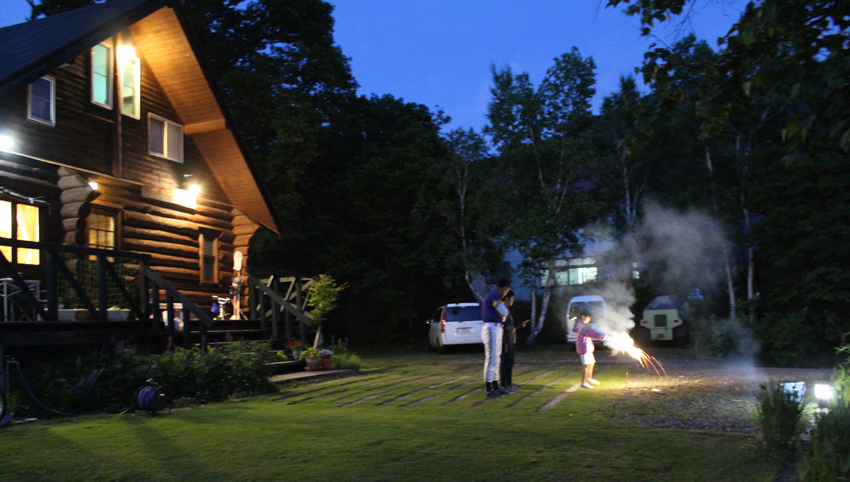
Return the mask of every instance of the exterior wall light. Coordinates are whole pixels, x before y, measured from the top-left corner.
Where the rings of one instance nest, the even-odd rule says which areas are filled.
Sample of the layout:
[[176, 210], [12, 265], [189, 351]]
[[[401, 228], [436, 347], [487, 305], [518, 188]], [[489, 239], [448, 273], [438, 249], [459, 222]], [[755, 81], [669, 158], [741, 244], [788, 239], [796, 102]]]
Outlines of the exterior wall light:
[[189, 186], [189, 192], [196, 196], [200, 194], [201, 189], [199, 185], [195, 184], [193, 184]]
[[11, 136], [7, 135], [0, 135], [0, 151], [10, 152], [14, 145], [14, 140]]
[[833, 389], [831, 385], [824, 383], [816, 383], [814, 390], [815, 397], [819, 402], [828, 402], [832, 400], [833, 396]]
[[88, 184], [90, 188], [94, 191], [96, 191], [98, 188], [98, 183], [94, 181], [90, 181]]

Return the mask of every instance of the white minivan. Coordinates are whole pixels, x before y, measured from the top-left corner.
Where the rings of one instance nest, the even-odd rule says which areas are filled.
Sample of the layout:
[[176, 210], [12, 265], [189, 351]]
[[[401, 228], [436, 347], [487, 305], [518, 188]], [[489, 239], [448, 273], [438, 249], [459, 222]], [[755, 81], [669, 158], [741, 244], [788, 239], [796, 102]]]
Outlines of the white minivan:
[[433, 319], [427, 321], [430, 325], [429, 334], [429, 346], [432, 351], [445, 352], [447, 346], [469, 344], [482, 344], [482, 330], [483, 322], [480, 305], [476, 303], [453, 303], [437, 308]]
[[[587, 295], [574, 297], [570, 299], [566, 313], [567, 323], [566, 337], [567, 343], [575, 344], [577, 336], [573, 329], [582, 309], [587, 309], [591, 314], [591, 328], [597, 331], [604, 332], [607, 325], [607, 319], [608, 315], [606, 303], [603, 297], [594, 295]], [[594, 343], [602, 343], [598, 340], [594, 340]]]

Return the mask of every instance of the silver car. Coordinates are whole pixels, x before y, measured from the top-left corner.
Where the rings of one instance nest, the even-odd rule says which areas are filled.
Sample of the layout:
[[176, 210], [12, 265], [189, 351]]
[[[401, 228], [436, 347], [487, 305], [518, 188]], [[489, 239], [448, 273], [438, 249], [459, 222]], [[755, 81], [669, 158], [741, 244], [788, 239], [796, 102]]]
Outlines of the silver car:
[[480, 305], [476, 303], [452, 303], [438, 308], [433, 318], [427, 321], [430, 325], [429, 334], [429, 346], [431, 350], [440, 353], [444, 353], [449, 345], [479, 344], [483, 343], [481, 334], [483, 322]]

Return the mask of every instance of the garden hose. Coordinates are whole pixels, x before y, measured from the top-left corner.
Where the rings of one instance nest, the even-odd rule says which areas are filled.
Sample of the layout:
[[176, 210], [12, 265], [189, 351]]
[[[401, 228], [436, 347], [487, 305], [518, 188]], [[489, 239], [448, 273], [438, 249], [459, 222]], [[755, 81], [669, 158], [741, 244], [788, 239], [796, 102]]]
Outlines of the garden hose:
[[51, 413], [67, 417], [77, 417], [82, 415], [62, 412], [51, 408], [42, 403], [35, 395], [27, 383], [25, 379], [19, 363], [13, 359], [8, 361], [9, 364], [14, 364], [22, 384], [26, 391], [34, 402], [43, 409]]

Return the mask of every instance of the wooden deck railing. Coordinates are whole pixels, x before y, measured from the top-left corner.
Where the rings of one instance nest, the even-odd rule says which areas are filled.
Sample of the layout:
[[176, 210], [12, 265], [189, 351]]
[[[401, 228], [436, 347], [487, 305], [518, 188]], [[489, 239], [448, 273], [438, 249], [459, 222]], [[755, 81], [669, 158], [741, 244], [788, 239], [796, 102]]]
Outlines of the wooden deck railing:
[[[141, 321], [151, 319], [154, 331], [162, 328], [164, 322], [170, 336], [175, 336], [174, 302], [182, 303], [184, 326], [184, 344], [189, 347], [189, 324], [193, 315], [199, 323], [199, 331], [203, 335], [214, 322], [209, 314], [202, 310], [160, 275], [152, 270], [147, 264], [151, 257], [147, 254], [49, 243], [23, 241], [0, 238], [0, 246], [40, 250], [45, 283], [46, 300], [39, 300], [29, 287], [25, 279], [16, 271], [23, 267], [14, 265], [0, 252], [0, 276], [11, 278], [18, 289], [18, 294], [32, 308], [41, 320], [54, 321], [58, 320], [60, 292], [60, 274], [76, 297], [78, 304], [88, 311], [92, 321], [107, 321], [110, 304], [108, 289], [110, 282], [117, 288], [121, 305], [129, 307], [131, 316]], [[89, 292], [78, 277], [65, 263], [75, 256], [79, 261], [90, 262], [91, 258], [95, 258], [95, 300], [90, 299]], [[137, 286], [128, 288], [116, 269], [119, 259], [122, 265], [128, 261], [138, 264]], [[160, 290], [165, 293], [166, 317], [164, 321], [160, 307]]]
[[280, 325], [282, 315], [285, 334], [285, 339], [288, 344], [293, 339], [292, 318], [298, 321], [298, 334], [300, 340], [306, 341], [306, 330], [312, 326], [313, 316], [306, 311], [309, 300], [309, 289], [313, 282], [313, 275], [289, 271], [268, 269], [255, 267], [248, 267], [246, 280], [249, 296], [250, 319], [259, 320], [262, 328], [267, 330], [270, 322], [273, 340], [281, 340]]

